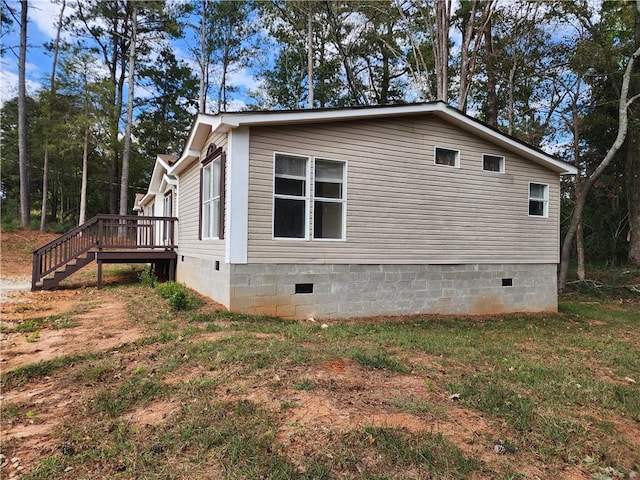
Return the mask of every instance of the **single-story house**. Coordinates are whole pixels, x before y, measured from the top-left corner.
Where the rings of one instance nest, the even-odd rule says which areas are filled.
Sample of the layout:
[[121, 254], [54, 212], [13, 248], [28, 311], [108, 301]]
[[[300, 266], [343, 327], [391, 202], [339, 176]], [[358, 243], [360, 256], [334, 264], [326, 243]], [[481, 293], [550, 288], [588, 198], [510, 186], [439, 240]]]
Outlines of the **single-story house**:
[[559, 261], [560, 175], [577, 173], [574, 167], [439, 102], [407, 105], [290, 111], [197, 114], [180, 158], [161, 156], [157, 158], [148, 192], [136, 202], [141, 214], [177, 217], [177, 280], [235, 311], [295, 318], [316, 317], [321, 318], [430, 313], [457, 314], [557, 311], [556, 269]]

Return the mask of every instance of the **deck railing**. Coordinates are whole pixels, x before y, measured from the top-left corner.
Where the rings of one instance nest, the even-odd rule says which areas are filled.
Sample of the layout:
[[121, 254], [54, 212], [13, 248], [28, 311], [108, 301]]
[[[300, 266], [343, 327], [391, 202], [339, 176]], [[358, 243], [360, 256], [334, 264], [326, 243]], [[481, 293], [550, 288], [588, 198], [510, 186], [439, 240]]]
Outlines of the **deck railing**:
[[143, 249], [176, 249], [174, 234], [177, 217], [157, 217], [125, 215], [98, 215], [33, 252], [32, 289], [36, 289], [36, 284], [48, 275], [88, 252], [106, 249], [138, 250]]

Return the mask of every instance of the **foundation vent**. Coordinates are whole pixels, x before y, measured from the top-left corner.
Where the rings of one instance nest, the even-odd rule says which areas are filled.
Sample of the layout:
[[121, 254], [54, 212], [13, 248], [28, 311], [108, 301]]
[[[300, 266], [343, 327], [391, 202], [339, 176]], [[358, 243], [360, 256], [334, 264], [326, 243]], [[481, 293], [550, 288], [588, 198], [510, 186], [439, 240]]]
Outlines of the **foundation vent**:
[[299, 284], [295, 284], [295, 293], [298, 294], [309, 294], [313, 293], [313, 283], [297, 283]]

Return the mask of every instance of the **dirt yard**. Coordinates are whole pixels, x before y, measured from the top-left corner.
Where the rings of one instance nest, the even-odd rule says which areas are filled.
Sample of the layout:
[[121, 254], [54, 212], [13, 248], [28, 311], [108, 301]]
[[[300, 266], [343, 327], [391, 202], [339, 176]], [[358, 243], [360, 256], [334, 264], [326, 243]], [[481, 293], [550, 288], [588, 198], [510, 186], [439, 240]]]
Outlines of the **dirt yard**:
[[[27, 319], [53, 317], [62, 318], [73, 313], [74, 328], [44, 328], [38, 330], [37, 339], [24, 333], [0, 333], [0, 371], [6, 372], [43, 361], [91, 352], [105, 351], [139, 338], [140, 332], [127, 318], [122, 302], [107, 293], [90, 287], [90, 279], [66, 289], [53, 291], [30, 292], [31, 278], [31, 254], [33, 250], [57, 238], [57, 234], [34, 231], [18, 231], [14, 232], [2, 232], [0, 263], [0, 312], [2, 323], [9, 330], [23, 324]], [[12, 458], [1, 458], [0, 478], [11, 478], [28, 470], [30, 464], [49, 446], [51, 430], [64, 418], [66, 412], [77, 403], [80, 393], [69, 386], [61, 389], [51, 377], [43, 381], [31, 383], [18, 390], [3, 391], [0, 398], [3, 403], [31, 404], [38, 409], [38, 419], [20, 423], [2, 422], [2, 434], [3, 444], [17, 439], [20, 446]], [[78, 312], [79, 305], [92, 305], [84, 311]]]
[[[327, 449], [328, 429], [335, 435], [366, 426], [399, 429], [410, 433], [423, 432], [442, 435], [462, 452], [490, 465], [503, 463], [505, 457], [498, 456], [493, 445], [506, 432], [482, 414], [459, 406], [437, 382], [430, 384], [421, 376], [366, 369], [349, 358], [339, 358], [307, 368], [297, 366], [273, 373], [273, 377], [261, 378], [259, 373], [244, 375], [216, 388], [218, 399], [232, 401], [240, 398], [254, 402], [283, 417], [275, 437], [292, 461], [302, 465], [305, 459]], [[152, 367], [156, 346], [140, 346], [120, 352], [120, 346], [130, 346], [150, 332], [127, 312], [120, 289], [95, 289], [95, 278], [90, 269], [86, 275], [56, 291], [38, 292], [20, 291], [28, 286], [31, 266], [30, 251], [56, 236], [31, 232], [2, 233], [1, 262], [2, 294], [1, 310], [3, 330], [0, 337], [0, 366], [3, 373], [54, 359], [86, 358], [88, 354], [107, 355], [113, 370], [109, 381], [117, 382], [121, 375]], [[69, 382], [69, 376], [53, 372], [4, 390], [0, 398], [3, 404], [13, 406], [23, 412], [14, 419], [2, 420], [3, 455], [0, 459], [0, 477], [13, 480], [29, 472], [37, 462], [67, 448], [60, 443], [66, 418], [81, 409], [87, 409], [89, 392], [95, 392], [101, 381]], [[184, 399], [169, 396], [131, 409], [124, 416], [129, 425], [139, 428], [157, 428], [184, 406]], [[551, 478], [588, 479], [592, 477], [576, 466], [568, 464], [551, 466], [538, 463], [524, 453], [517, 463], [518, 478], [541, 479]], [[394, 411], [388, 407], [398, 394], [441, 406], [438, 414], [418, 415]], [[205, 372], [202, 365], [195, 364], [165, 377], [164, 382], [169, 386], [201, 381]], [[412, 366], [434, 369], [434, 380], [445, 373], [438, 371], [438, 359], [426, 354], [414, 355], [405, 361]], [[303, 378], [317, 387], [312, 391], [301, 388], [274, 391], [274, 384], [282, 384], [289, 378]], [[197, 332], [190, 341], [221, 341], [230, 336], [228, 332]], [[640, 449], [637, 430], [631, 429], [626, 440]], [[221, 478], [223, 472], [214, 468], [207, 478]], [[103, 473], [86, 478], [103, 478], [114, 470], [105, 467]], [[252, 338], [257, 341], [270, 339], [269, 334], [255, 334]], [[282, 410], [283, 398], [290, 399], [286, 410]], [[74, 473], [66, 470], [63, 478], [73, 478]], [[119, 278], [107, 276], [107, 281], [118, 282]], [[39, 324], [33, 319], [47, 319], [47, 323]], [[495, 478], [474, 475], [468, 478]]]

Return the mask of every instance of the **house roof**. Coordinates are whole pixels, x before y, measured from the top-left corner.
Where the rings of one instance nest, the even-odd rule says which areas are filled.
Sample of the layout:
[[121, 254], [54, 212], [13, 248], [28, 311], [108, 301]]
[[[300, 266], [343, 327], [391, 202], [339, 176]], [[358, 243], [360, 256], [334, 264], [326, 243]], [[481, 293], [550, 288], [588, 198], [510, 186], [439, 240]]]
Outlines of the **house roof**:
[[137, 203], [142, 208], [160, 192], [164, 179], [165, 183], [174, 184], [176, 178], [172, 176], [167, 176], [167, 173], [173, 164], [174, 165], [178, 159], [178, 157], [172, 155], [158, 154], [156, 160], [149, 184], [148, 191]]
[[160, 159], [166, 163], [167, 165], [172, 166], [178, 159], [178, 157], [174, 155], [162, 154], [158, 154], [156, 158]]
[[472, 134], [496, 144], [529, 160], [546, 167], [559, 174], [577, 174], [576, 168], [542, 151], [465, 114], [441, 101], [427, 103], [341, 108], [274, 111], [256, 111], [221, 113], [216, 115], [198, 114], [189, 133], [183, 154], [170, 168], [170, 173], [178, 174], [199, 157], [208, 136], [214, 132], [225, 133], [244, 126], [288, 125], [312, 123], [363, 120], [390, 117], [421, 115], [433, 115]]
[[142, 200], [145, 196], [145, 194], [141, 193], [136, 193], [135, 195], [133, 211], [138, 211], [142, 210], [141, 204], [140, 204]]

